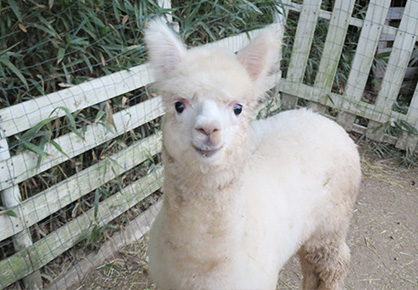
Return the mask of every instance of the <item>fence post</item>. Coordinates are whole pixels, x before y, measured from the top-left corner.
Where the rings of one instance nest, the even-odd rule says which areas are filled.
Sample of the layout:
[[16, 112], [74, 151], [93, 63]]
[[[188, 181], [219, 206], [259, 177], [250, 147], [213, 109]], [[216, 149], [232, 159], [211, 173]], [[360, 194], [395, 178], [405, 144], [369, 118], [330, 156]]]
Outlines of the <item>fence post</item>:
[[[171, 0], [158, 0], [158, 6], [164, 9], [171, 9]], [[166, 17], [168, 22], [171, 23], [172, 21], [172, 17], [171, 13], [165, 13]]]
[[[17, 252], [21, 251], [25, 251], [25, 249], [33, 244], [28, 228], [25, 226], [25, 222], [20, 212], [16, 212], [17, 216], [21, 220], [22, 230], [13, 236], [13, 243], [14, 247]], [[5, 189], [1, 192], [1, 197], [3, 205], [6, 209], [15, 207], [19, 204], [21, 200], [21, 196], [20, 191], [18, 185], [13, 185], [12, 187]], [[36, 271], [22, 279], [26, 289], [34, 290], [38, 290], [42, 289], [42, 281], [40, 271]], [[6, 137], [2, 136], [2, 131], [0, 127], [0, 161], [9, 159], [10, 155], [8, 143]], [[28, 262], [30, 263], [30, 259]]]

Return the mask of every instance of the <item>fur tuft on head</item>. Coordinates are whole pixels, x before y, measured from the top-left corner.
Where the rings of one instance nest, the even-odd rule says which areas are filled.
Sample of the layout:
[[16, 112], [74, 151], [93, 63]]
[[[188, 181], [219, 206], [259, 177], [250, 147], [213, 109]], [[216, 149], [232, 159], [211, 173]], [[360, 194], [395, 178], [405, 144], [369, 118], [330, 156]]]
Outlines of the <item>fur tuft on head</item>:
[[154, 68], [156, 79], [159, 80], [169, 78], [176, 67], [182, 60], [186, 51], [186, 47], [176, 34], [169, 28], [162, 18], [156, 18], [151, 20], [145, 34], [145, 41], [148, 48], [149, 59]]

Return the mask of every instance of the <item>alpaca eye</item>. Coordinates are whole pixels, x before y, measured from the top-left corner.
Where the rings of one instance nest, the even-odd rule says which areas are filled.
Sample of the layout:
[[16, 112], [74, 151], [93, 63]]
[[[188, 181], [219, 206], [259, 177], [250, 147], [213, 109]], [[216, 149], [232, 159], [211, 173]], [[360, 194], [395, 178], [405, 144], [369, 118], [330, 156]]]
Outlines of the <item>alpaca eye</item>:
[[241, 114], [243, 108], [242, 105], [238, 104], [235, 104], [234, 107], [234, 113], [237, 117], [240, 113]]
[[175, 103], [175, 108], [178, 113], [182, 113], [184, 111], [185, 107], [184, 103], [179, 101]]

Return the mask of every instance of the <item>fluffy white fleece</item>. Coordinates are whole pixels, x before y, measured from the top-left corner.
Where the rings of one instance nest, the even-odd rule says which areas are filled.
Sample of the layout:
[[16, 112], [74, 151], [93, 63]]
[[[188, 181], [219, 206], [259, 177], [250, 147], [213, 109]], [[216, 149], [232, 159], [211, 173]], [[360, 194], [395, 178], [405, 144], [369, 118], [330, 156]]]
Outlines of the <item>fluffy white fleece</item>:
[[[187, 50], [178, 37], [159, 19], [150, 23], [146, 38], [151, 63], [155, 69], [157, 81], [156, 85], [163, 98], [166, 113], [163, 123], [163, 159], [165, 173], [163, 206], [151, 229], [149, 248], [149, 264], [151, 276], [160, 289], [275, 289], [279, 270], [293, 254], [299, 253], [304, 276], [303, 289], [343, 289], [343, 280], [348, 267], [350, 254], [345, 239], [361, 177], [359, 156], [355, 145], [340, 126], [324, 117], [307, 110], [286, 111], [268, 119], [249, 122], [249, 116], [258, 99], [264, 92], [264, 83], [271, 66], [277, 59], [282, 31], [267, 29], [244, 49], [237, 54], [217, 48], [198, 47]], [[241, 105], [242, 111], [237, 114]]]

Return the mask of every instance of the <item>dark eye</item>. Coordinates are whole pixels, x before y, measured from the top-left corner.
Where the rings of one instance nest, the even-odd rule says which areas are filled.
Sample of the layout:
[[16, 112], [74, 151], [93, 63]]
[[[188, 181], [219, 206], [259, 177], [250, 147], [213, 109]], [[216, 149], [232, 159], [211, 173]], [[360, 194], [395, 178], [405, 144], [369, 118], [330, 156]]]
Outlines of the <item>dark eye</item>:
[[237, 117], [240, 113], [241, 114], [243, 108], [242, 105], [238, 104], [235, 104], [234, 107], [234, 113]]
[[182, 113], [184, 111], [185, 107], [184, 103], [179, 101], [175, 103], [175, 108], [178, 113]]

